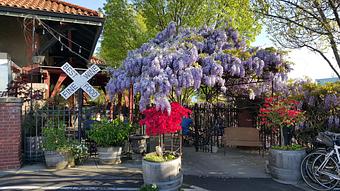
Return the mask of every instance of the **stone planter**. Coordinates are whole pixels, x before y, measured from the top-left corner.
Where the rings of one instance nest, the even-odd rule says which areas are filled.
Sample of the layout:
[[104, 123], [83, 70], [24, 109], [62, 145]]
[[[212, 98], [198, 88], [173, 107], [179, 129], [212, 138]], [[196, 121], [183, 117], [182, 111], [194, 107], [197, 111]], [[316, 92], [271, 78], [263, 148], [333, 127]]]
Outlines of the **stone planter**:
[[68, 165], [68, 160], [66, 156], [62, 153], [55, 151], [44, 151], [45, 161], [47, 167], [50, 168], [63, 169], [67, 167]]
[[144, 160], [142, 160], [143, 175], [144, 184], [156, 184], [160, 189], [160, 191], [176, 191], [181, 187], [183, 180], [183, 175], [181, 169], [181, 157], [179, 157], [175, 159], [170, 161], [158, 163], [156, 162], [151, 162]]
[[98, 147], [97, 150], [98, 155], [100, 164], [117, 164], [121, 163], [121, 159], [122, 147]]
[[147, 148], [147, 144], [146, 140], [150, 137], [149, 136], [141, 135], [133, 135], [129, 137], [129, 138], [131, 144], [131, 148], [134, 153], [139, 154], [145, 153]]
[[269, 158], [269, 164], [268, 168], [271, 175], [274, 180], [281, 183], [288, 184], [297, 184], [297, 183], [301, 178], [300, 166], [301, 162], [306, 154], [305, 150], [292, 151], [280, 150], [270, 149]]
[[146, 152], [147, 152], [147, 140], [149, 137], [150, 136], [140, 135], [131, 135], [129, 138], [131, 149], [132, 151], [132, 155], [131, 156], [132, 160], [140, 162], [141, 161], [143, 157], [142, 154]]

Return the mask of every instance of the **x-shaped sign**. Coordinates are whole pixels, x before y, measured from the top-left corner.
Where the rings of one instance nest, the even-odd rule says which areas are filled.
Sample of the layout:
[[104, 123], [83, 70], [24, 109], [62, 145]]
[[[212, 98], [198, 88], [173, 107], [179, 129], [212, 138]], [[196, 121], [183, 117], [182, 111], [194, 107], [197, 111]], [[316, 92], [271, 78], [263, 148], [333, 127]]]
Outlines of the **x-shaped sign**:
[[94, 75], [100, 71], [100, 69], [97, 65], [93, 65], [89, 68], [82, 74], [80, 75], [69, 63], [65, 63], [61, 68], [73, 81], [70, 85], [61, 92], [61, 96], [65, 99], [67, 99], [73, 94], [80, 88], [82, 88], [91, 98], [93, 100], [97, 98], [100, 95], [97, 90], [90, 85], [87, 81], [93, 77]]

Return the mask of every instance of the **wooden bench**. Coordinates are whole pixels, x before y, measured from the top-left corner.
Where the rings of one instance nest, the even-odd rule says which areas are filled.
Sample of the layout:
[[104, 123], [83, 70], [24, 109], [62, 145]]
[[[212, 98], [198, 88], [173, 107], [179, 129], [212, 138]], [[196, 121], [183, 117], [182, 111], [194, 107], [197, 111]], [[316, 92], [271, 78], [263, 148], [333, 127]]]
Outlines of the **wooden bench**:
[[261, 140], [260, 142], [260, 137], [259, 130], [255, 128], [247, 127], [230, 127], [224, 129], [224, 135], [223, 137], [224, 147], [240, 146], [251, 147], [255, 147], [259, 148], [259, 152], [261, 151], [262, 145], [263, 147]]

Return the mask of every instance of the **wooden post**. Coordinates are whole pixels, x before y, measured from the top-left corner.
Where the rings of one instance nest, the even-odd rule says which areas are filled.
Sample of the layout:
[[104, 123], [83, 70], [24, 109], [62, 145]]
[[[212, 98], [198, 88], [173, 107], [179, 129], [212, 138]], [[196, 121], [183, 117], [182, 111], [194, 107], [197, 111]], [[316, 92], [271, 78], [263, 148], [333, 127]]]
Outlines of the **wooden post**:
[[118, 109], [118, 115], [120, 115], [122, 111], [122, 103], [121, 105], [122, 101], [122, 93], [118, 93], [118, 101], [117, 105]]
[[131, 124], [133, 121], [133, 108], [134, 102], [133, 89], [133, 85], [131, 82], [129, 92], [129, 117]]
[[44, 79], [44, 84], [47, 84], [47, 88], [45, 92], [45, 96], [44, 98], [46, 99], [50, 97], [50, 74], [48, 70], [45, 70], [44, 73], [46, 76]]
[[110, 108], [110, 118], [113, 119], [114, 119], [114, 98], [112, 98]]

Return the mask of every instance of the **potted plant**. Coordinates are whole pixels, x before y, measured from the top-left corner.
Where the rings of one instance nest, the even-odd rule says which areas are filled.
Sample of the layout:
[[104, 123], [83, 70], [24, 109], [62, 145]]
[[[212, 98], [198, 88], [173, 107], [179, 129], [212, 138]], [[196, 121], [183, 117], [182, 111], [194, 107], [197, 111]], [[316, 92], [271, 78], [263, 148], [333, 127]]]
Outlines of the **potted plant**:
[[44, 153], [46, 166], [50, 168], [64, 169], [65, 168], [69, 165], [70, 157], [70, 148], [67, 143], [67, 137], [66, 139], [64, 128], [59, 126], [54, 125], [52, 120], [51, 120], [47, 122], [47, 127], [46, 127], [42, 129], [43, 143]]
[[121, 163], [121, 159], [122, 147], [124, 143], [128, 138], [130, 131], [131, 125], [120, 120], [121, 119], [116, 119], [112, 121], [105, 119], [100, 120], [102, 121], [97, 121], [92, 125], [94, 126], [88, 133], [88, 137], [96, 143], [98, 152], [99, 162], [102, 164], [117, 164]]
[[141, 161], [142, 159], [142, 154], [144, 154], [147, 150], [147, 140], [149, 137], [149, 136], [141, 134], [135, 133], [138, 128], [142, 128], [138, 125], [140, 124], [133, 124], [132, 127], [132, 132], [134, 133], [129, 136], [129, 140], [132, 152], [132, 159], [137, 161]]
[[281, 137], [280, 144], [282, 146], [272, 146], [269, 153], [269, 164], [268, 168], [273, 179], [279, 182], [289, 184], [295, 184], [299, 181], [301, 177], [300, 170], [300, 164], [306, 153], [305, 149], [302, 146], [293, 144], [293, 146], [291, 142], [293, 133], [295, 126], [303, 121], [303, 112], [297, 109], [298, 101], [290, 99], [286, 99], [275, 97], [265, 98], [265, 102], [260, 109], [259, 115], [261, 120], [261, 124], [265, 126], [275, 132], [280, 132]]
[[[143, 176], [144, 184], [156, 184], [159, 189], [161, 190], [165, 189], [170, 190], [177, 190], [181, 187], [183, 179], [183, 175], [181, 171], [181, 158], [180, 153], [175, 153], [163, 151], [161, 146], [156, 146], [156, 152], [146, 154], [142, 161], [143, 172]], [[171, 103], [171, 113], [158, 109], [155, 107], [150, 108], [143, 111], [144, 119], [140, 120], [140, 125], [146, 125], [146, 133], [149, 135], [160, 135], [170, 133], [174, 133], [181, 130], [181, 122], [183, 117], [187, 117], [191, 111], [183, 107], [179, 103]]]
[[71, 152], [74, 159], [75, 165], [79, 165], [81, 164], [88, 158], [89, 154], [88, 149], [82, 140], [81, 142], [78, 141], [74, 141], [71, 145]]

